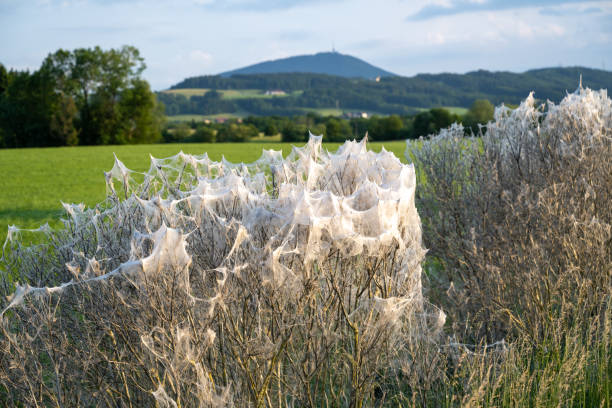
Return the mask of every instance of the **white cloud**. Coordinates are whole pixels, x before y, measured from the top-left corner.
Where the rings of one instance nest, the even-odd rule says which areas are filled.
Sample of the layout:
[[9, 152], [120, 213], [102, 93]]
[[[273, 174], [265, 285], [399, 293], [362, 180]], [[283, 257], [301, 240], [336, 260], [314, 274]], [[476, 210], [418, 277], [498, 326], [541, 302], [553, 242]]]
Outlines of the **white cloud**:
[[203, 67], [207, 67], [211, 64], [213, 59], [212, 55], [206, 52], [199, 50], [194, 50], [189, 53], [188, 58], [190, 61], [195, 63]]

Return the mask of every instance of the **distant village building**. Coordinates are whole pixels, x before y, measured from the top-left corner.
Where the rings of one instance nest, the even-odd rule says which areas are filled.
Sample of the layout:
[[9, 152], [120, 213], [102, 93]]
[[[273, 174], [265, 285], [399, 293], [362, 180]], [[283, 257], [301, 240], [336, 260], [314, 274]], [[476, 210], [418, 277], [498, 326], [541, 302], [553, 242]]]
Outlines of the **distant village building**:
[[375, 79], [376, 82], [380, 82], [381, 78], [380, 76], [377, 76]]
[[369, 116], [367, 112], [345, 112], [343, 115], [344, 118], [349, 119], [360, 118], [367, 119]]
[[219, 118], [215, 118], [215, 123], [222, 124], [226, 122], [227, 120], [227, 118], [223, 117], [217, 117]]
[[282, 90], [278, 89], [274, 89], [276, 90], [266, 90], [265, 95], [276, 96], [281, 96], [286, 95], [286, 92]]

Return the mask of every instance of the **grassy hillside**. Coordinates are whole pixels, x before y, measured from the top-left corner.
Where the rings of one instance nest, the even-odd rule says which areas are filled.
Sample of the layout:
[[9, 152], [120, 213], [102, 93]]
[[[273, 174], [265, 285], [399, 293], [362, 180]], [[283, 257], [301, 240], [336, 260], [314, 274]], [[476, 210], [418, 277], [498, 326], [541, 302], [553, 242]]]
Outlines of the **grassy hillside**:
[[[258, 89], [230, 89], [226, 90], [219, 90], [223, 99], [236, 99], [259, 98], [272, 98], [294, 96], [298, 96], [303, 92], [300, 90], [292, 91], [292, 92], [279, 95], [266, 94], [266, 91]], [[171, 95], [182, 95], [189, 99], [193, 96], [203, 96], [210, 91], [210, 89], [202, 88], [188, 88], [184, 89], [172, 89], [163, 91], [163, 93]]]
[[[91, 207], [105, 198], [104, 172], [112, 168], [114, 161], [113, 152], [130, 169], [142, 171], [149, 167], [149, 155], [156, 157], [167, 157], [182, 151], [186, 153], [199, 154], [207, 152], [212, 159], [220, 160], [223, 155], [231, 162], [248, 162], [259, 158], [263, 149], [282, 150], [285, 155], [291, 151], [291, 144], [263, 142], [243, 144], [222, 143], [218, 144], [178, 144], [68, 147], [0, 150], [0, 172], [3, 176], [0, 181], [0, 243], [4, 242], [8, 225], [34, 228], [46, 222], [55, 226], [59, 225], [59, 218], [62, 214], [61, 202], [72, 203], [83, 203]], [[405, 142], [384, 142], [385, 148], [394, 152], [398, 157], [403, 158]], [[371, 143], [370, 147], [375, 150], [380, 150], [382, 143]], [[339, 144], [326, 144], [327, 149], [335, 149]]]
[[[583, 85], [595, 89], [612, 89], [612, 72], [580, 67], [550, 68], [528, 71], [523, 73], [476, 71], [463, 74], [422, 74], [412, 77], [384, 77], [377, 81], [319, 74], [295, 73], [235, 75], [231, 77], [213, 76], [204, 76], [189, 78], [174, 86], [170, 93], [159, 93], [159, 97], [166, 106], [168, 114], [204, 113], [209, 114], [224, 112], [245, 111], [255, 115], [294, 115], [304, 108], [322, 108], [337, 107], [348, 110], [374, 111], [389, 114], [411, 114], [419, 109], [445, 106], [468, 107], [477, 99], [487, 99], [494, 104], [517, 104], [531, 92], [535, 92], [535, 97], [542, 101], [550, 100], [558, 102], [569, 92], [578, 87], [581, 76]], [[220, 100], [204, 96], [193, 96], [188, 99], [171, 93], [183, 88], [187, 94], [194, 88], [215, 89], [221, 92], [238, 92], [239, 98], [231, 98], [223, 96]], [[289, 94], [283, 98], [266, 98], [256, 97], [258, 89], [262, 93], [271, 89], [281, 89]], [[240, 90], [250, 90], [251, 95]]]
[[220, 118], [232, 119], [243, 118], [249, 115], [247, 112], [221, 112], [221, 113], [209, 115], [189, 114], [177, 115], [173, 115], [167, 116], [168, 122], [191, 122], [192, 120], [199, 121], [210, 120], [214, 120]]

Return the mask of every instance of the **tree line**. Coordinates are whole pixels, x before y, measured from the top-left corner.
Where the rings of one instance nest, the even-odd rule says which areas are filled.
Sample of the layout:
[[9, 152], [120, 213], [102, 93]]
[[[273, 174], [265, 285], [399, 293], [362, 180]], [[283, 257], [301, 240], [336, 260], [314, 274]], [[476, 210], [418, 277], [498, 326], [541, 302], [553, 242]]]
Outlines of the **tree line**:
[[[153, 94], [147, 81], [140, 77], [146, 65], [137, 48], [126, 46], [119, 49], [81, 48], [70, 51], [61, 49], [47, 56], [38, 70], [33, 72], [9, 70], [0, 63], [0, 148], [175, 142], [244, 142], [261, 135], [281, 135], [282, 140], [288, 142], [304, 142], [310, 132], [324, 135], [326, 141], [339, 142], [352, 138], [361, 138], [367, 132], [372, 140], [410, 139], [434, 133], [454, 122], [463, 122], [470, 131], [478, 132], [478, 124], [485, 123], [492, 118], [493, 104], [479, 99], [465, 116], [456, 115], [441, 107], [422, 111], [404, 106], [391, 115], [347, 119], [336, 117], [325, 117], [298, 109], [292, 97], [257, 99], [225, 100], [220, 92], [212, 90], [203, 95], [188, 99], [180, 95], [175, 99], [181, 103], [199, 103], [201, 99], [210, 109], [199, 113], [229, 112], [238, 100], [240, 108], [254, 114], [243, 120], [231, 120], [226, 123], [213, 124], [195, 121], [190, 124], [165, 123], [164, 109], [174, 109], [171, 102], [164, 108], [165, 94]], [[191, 85], [215, 86], [220, 89], [243, 88], [268, 85], [272, 88], [306, 88], [298, 97], [316, 107], [332, 106], [336, 96], [332, 90], [347, 81], [361, 81], [315, 74], [279, 74], [263, 76], [209, 77]], [[365, 110], [380, 106], [370, 100], [370, 93], [358, 94], [358, 88], [347, 87], [346, 92], [363, 102], [357, 104]]]
[[126, 46], [119, 49], [81, 48], [70, 51], [61, 49], [47, 56], [39, 69], [33, 72], [8, 70], [0, 63], [0, 147], [20, 147], [144, 143], [161, 142], [161, 132], [164, 120], [163, 106], [159, 104], [147, 81], [140, 77], [146, 65], [137, 48]]
[[493, 119], [494, 107], [488, 100], [476, 100], [465, 115], [454, 114], [443, 108], [434, 108], [420, 112], [415, 115], [405, 115], [373, 116], [369, 118], [347, 118], [319, 115], [313, 112], [307, 114], [288, 117], [284, 116], [252, 116], [242, 119], [231, 119], [223, 123], [209, 123], [193, 120], [189, 122], [169, 122], [163, 132], [163, 141], [171, 143], [184, 143], [245, 142], [260, 135], [269, 136], [280, 136], [283, 142], [306, 142], [310, 133], [323, 136], [325, 142], [342, 142], [348, 139], [361, 138], [367, 133], [370, 140], [380, 141], [414, 139], [436, 133], [454, 123], [463, 123], [467, 135], [480, 133], [480, 128]]

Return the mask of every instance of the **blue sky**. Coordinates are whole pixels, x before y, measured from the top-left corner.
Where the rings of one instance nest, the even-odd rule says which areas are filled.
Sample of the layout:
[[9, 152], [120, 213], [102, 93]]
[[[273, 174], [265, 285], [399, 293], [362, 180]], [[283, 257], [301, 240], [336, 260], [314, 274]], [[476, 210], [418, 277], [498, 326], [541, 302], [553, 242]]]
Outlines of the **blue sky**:
[[443, 0], [432, 1], [408, 0], [56, 0], [0, 0], [0, 60], [6, 67], [18, 69], [36, 69], [46, 55], [60, 48], [71, 49], [98, 45], [108, 48], [129, 44], [139, 48], [147, 63], [144, 76], [156, 90], [164, 89], [188, 76], [214, 74], [265, 60], [330, 50], [333, 44], [339, 52], [353, 55], [394, 73], [409, 76], [419, 73], [464, 72], [478, 69], [520, 71], [534, 68], [577, 65], [612, 70], [612, 1]]

